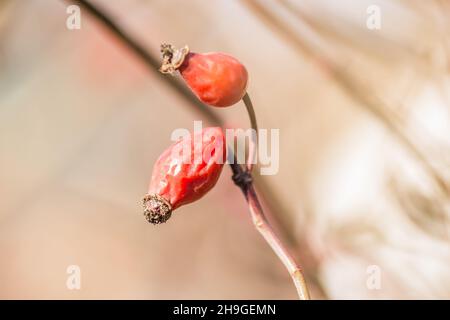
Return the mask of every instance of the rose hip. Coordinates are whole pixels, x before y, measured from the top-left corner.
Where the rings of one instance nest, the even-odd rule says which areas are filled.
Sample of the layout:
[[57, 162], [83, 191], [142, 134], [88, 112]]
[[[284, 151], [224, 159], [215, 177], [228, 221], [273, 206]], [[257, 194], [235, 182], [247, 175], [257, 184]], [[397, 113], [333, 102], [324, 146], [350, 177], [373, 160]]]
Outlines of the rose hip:
[[173, 210], [183, 205], [196, 201], [205, 195], [208, 191], [212, 189], [218, 180], [224, 164], [226, 155], [226, 148], [225, 139], [221, 128], [217, 127], [205, 128], [200, 132], [182, 139], [164, 151], [159, 158], [154, 166], [151, 180], [147, 195], [143, 199], [145, 217], [150, 223], [157, 224], [165, 222], [169, 219]]
[[164, 61], [160, 71], [164, 73], [172, 73], [178, 70], [189, 87], [202, 102], [211, 106], [221, 107], [225, 107], [233, 105], [243, 98], [246, 92], [248, 77], [247, 69], [238, 60], [231, 56], [223, 53], [208, 53], [202, 54], [189, 52], [187, 46], [177, 51], [173, 46], [167, 45], [163, 45], [161, 50], [163, 54]]

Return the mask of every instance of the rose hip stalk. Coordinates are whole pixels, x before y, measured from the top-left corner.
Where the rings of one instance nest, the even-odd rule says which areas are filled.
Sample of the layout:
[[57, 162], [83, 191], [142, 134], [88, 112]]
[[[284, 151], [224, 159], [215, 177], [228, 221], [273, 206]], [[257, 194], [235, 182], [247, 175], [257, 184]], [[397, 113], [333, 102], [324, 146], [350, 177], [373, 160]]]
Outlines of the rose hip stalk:
[[210, 53], [206, 54], [190, 53], [187, 46], [178, 50], [171, 45], [163, 44], [161, 50], [163, 57], [163, 63], [160, 69], [162, 73], [172, 74], [178, 70], [188, 86], [203, 103], [210, 105], [220, 107], [230, 106], [242, 99], [247, 109], [253, 132], [248, 154], [247, 164], [244, 171], [241, 165], [234, 162], [230, 164], [233, 174], [232, 179], [241, 190], [246, 198], [254, 225], [278, 256], [289, 272], [296, 287], [300, 299], [309, 299], [309, 292], [301, 270], [292, 256], [274, 231], [265, 215], [253, 185], [252, 171], [257, 149], [257, 122], [253, 106], [249, 96], [246, 92], [248, 77], [245, 67], [233, 57], [222, 53]]
[[205, 195], [208, 191], [212, 189], [218, 180], [225, 161], [226, 152], [224, 135], [221, 128], [215, 127], [204, 129], [200, 132], [182, 139], [164, 151], [159, 158], [154, 166], [148, 193], [143, 200], [145, 218], [151, 223], [158, 224], [166, 222], [170, 217], [173, 210], [183, 205], [196, 201]]
[[248, 78], [248, 74], [246, 68], [238, 60], [231, 56], [223, 53], [207, 53], [203, 54], [190, 52], [187, 46], [178, 50], [170, 45], [164, 44], [161, 49], [163, 56], [163, 64], [160, 70], [163, 73], [168, 73], [173, 74], [177, 69], [190, 88], [202, 102], [208, 105], [218, 107], [227, 107], [235, 104], [243, 98], [246, 93]]
[[[191, 182], [191, 186], [202, 185], [200, 176], [204, 176], [206, 187], [200, 193], [195, 187], [185, 188], [184, 196], [175, 197], [172, 200], [171, 194], [177, 194], [166, 191], [171, 189], [168, 185], [173, 186], [176, 179], [171, 180], [171, 176], [177, 176], [177, 171], [171, 171], [166, 169], [183, 166], [172, 166], [169, 159], [179, 161], [178, 157], [172, 158], [167, 154], [160, 157], [154, 171], [154, 177], [160, 177], [152, 179], [150, 188], [154, 193], [149, 193], [144, 199], [144, 208], [147, 219], [154, 224], [164, 222], [169, 218], [173, 208], [194, 201], [203, 195], [216, 183], [222, 167], [212, 166], [209, 160], [201, 164], [218, 174], [202, 174], [192, 165], [193, 170], [188, 172], [197, 172], [201, 174], [186, 175]], [[260, 204], [251, 179], [251, 164], [244, 170], [240, 164], [230, 163], [233, 173], [233, 179], [243, 192], [248, 203], [253, 222], [256, 228], [272, 248], [289, 271], [301, 299], [309, 299], [309, 293], [300, 268], [274, 232], [268, 221]], [[211, 101], [219, 106], [228, 105], [238, 101], [237, 97], [242, 97], [250, 117], [252, 128], [256, 129], [256, 117], [249, 96], [244, 91], [247, 84], [247, 74], [243, 66], [236, 69], [235, 64], [229, 63], [230, 68], [239, 71], [230, 73], [237, 75], [236, 79], [232, 77], [222, 83], [221, 81], [216, 82], [221, 94], [203, 95], [208, 90], [202, 90], [193, 85], [197, 79], [192, 79], [188, 76], [187, 67], [183, 67], [188, 84], [201, 100], [208, 104], [209, 96], [216, 96], [215, 102]], [[142, 45], [137, 42], [99, 8], [85, 0], [71, 0], [75, 3], [82, 5], [84, 9], [101, 23], [124, 44], [150, 67], [156, 69], [155, 60], [145, 49]], [[164, 64], [160, 70], [164, 73], [172, 73], [180, 67], [188, 53], [187, 47], [177, 52], [166, 50], [174, 47], [165, 45], [162, 50], [164, 55]], [[167, 81], [187, 99], [191, 98], [184, 93], [174, 81]], [[235, 83], [236, 87], [229, 88], [229, 83]], [[191, 143], [181, 145], [187, 145], [192, 149]], [[201, 109], [207, 116], [205, 109]], [[224, 140], [222, 147], [224, 154]], [[222, 154], [216, 151], [215, 155]], [[209, 70], [215, 70], [208, 66]], [[184, 180], [178, 178], [179, 182]]]
[[228, 107], [234, 105], [242, 99], [247, 109], [250, 119], [252, 128], [255, 132], [251, 137], [251, 143], [249, 147], [249, 154], [247, 166], [247, 170], [251, 171], [256, 158], [257, 140], [257, 133], [258, 129], [255, 114], [251, 100], [249, 96], [246, 92], [248, 81], [248, 73], [244, 65], [235, 58], [229, 55], [220, 52], [206, 53], [196, 53], [190, 52], [188, 46], [178, 49], [169, 44], [161, 44], [161, 51], [163, 60], [160, 72], [173, 75], [177, 71], [179, 71], [185, 82], [199, 100], [208, 105], [218, 107]]

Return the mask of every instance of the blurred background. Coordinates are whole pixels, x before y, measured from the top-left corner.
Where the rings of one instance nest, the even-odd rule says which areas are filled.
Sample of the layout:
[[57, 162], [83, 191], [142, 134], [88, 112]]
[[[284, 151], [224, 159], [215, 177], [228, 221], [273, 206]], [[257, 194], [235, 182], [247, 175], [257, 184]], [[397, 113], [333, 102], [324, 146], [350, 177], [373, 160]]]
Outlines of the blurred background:
[[[280, 128], [280, 168], [277, 175], [257, 177], [257, 187], [275, 226], [304, 268], [313, 299], [450, 299], [449, 195], [450, 159], [450, 6], [449, 1], [391, 0], [348, 0], [336, 2], [321, 0], [165, 1], [161, 0], [91, 1], [159, 61], [159, 43], [188, 44], [194, 52], [220, 51], [232, 54], [245, 64], [250, 74], [249, 92], [255, 105], [260, 128]], [[209, 121], [192, 102], [174, 90], [167, 78], [157, 73], [91, 14], [81, 8], [81, 30], [69, 30], [66, 26], [68, 1], [30, 0], [26, 1], [0, 0], [0, 299], [296, 299], [296, 293], [286, 270], [252, 226], [243, 196], [231, 181], [231, 171], [226, 167], [217, 186], [202, 200], [179, 209], [167, 224], [156, 227], [148, 224], [142, 215], [141, 198], [145, 194], [155, 159], [170, 143], [170, 133], [177, 128], [193, 129], [193, 120]], [[231, 108], [213, 110], [228, 126], [249, 127], [242, 102]], [[81, 271], [81, 290], [68, 290], [69, 265], [78, 265]], [[381, 10], [381, 29], [368, 28], [372, 4]]]

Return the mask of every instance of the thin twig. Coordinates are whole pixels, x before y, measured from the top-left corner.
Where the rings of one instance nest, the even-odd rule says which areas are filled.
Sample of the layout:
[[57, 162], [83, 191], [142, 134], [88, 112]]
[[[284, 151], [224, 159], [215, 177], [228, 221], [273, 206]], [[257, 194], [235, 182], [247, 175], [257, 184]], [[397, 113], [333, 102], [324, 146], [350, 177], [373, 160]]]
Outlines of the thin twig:
[[310, 296], [303, 273], [293, 257], [290, 253], [288, 248], [282, 242], [274, 231], [265, 214], [254, 187], [251, 173], [257, 151], [257, 142], [258, 126], [255, 111], [248, 92], [242, 97], [249, 117], [251, 128], [253, 129], [252, 138], [250, 142], [249, 153], [247, 163], [247, 169], [244, 175], [247, 179], [235, 179], [241, 177], [243, 173], [237, 171], [233, 179], [243, 192], [248, 204], [254, 226], [263, 237], [285, 266], [291, 276], [300, 299], [303, 300], [309, 300]]
[[211, 123], [222, 124], [222, 119], [213, 110], [202, 103], [197, 99], [187, 87], [173, 77], [164, 77], [159, 71], [160, 63], [159, 59], [148, 52], [145, 47], [138, 42], [129, 34], [125, 30], [120, 27], [97, 6], [85, 0], [66, 0], [82, 7], [89, 13], [99, 21], [117, 37], [121, 41], [129, 48], [131, 52], [138, 56], [153, 73], [163, 81], [167, 83], [179, 94], [189, 101], [194, 111], [206, 117]]
[[[286, 267], [290, 274], [297, 289], [300, 299], [309, 299], [309, 293], [301, 270], [295, 262], [292, 256], [275, 233], [266, 218], [259, 200], [254, 188], [253, 180], [249, 172], [244, 170], [235, 160], [230, 165], [233, 175], [234, 182], [239, 186], [248, 202], [251, 215], [256, 227]], [[149, 66], [151, 71], [157, 71], [160, 64], [158, 60], [147, 52], [146, 50], [99, 9], [88, 1], [82, 0], [68, 0], [83, 7], [94, 17], [100, 21], [115, 35], [121, 40], [139, 57]], [[205, 116], [212, 122], [218, 124], [222, 124], [222, 119], [194, 97], [194, 96], [184, 85], [170, 77], [161, 77], [168, 82], [170, 86], [187, 99], [191, 104], [198, 108], [197, 110]], [[253, 128], [257, 129], [255, 114], [249, 98], [247, 94], [244, 99], [250, 119]], [[236, 160], [233, 152], [232, 157]]]
[[275, 232], [268, 220], [261, 205], [253, 184], [253, 180], [250, 172], [241, 170], [243, 169], [236, 161], [230, 164], [233, 174], [233, 180], [243, 193], [247, 201], [252, 220], [255, 227], [272, 249], [287, 269], [297, 290], [298, 295], [300, 300], [310, 300], [310, 295], [302, 270], [295, 261], [289, 250], [282, 242]]
[[310, 296], [302, 270], [297, 264], [287, 248], [283, 244], [278, 237], [271, 226], [264, 213], [253, 185], [252, 183], [248, 189], [246, 194], [253, 223], [257, 229], [268, 243], [289, 272], [296, 287], [300, 300], [309, 300]]
[[248, 93], [246, 93], [242, 99], [246, 107], [250, 122], [251, 126], [252, 132], [250, 140], [249, 151], [247, 163], [247, 171], [251, 172], [256, 161], [257, 152], [258, 128], [256, 117], [252, 102]]
[[[254, 188], [253, 181], [251, 174], [247, 171], [243, 171], [241, 166], [234, 161], [230, 164], [233, 174], [233, 180], [243, 193], [247, 201], [253, 224], [257, 230], [263, 237], [284, 265], [289, 273], [296, 288], [300, 300], [309, 300], [310, 298], [309, 290], [306, 283], [305, 278], [301, 269], [291, 254], [289, 250], [282, 242], [275, 232], [265, 215], [257, 194]], [[230, 156], [236, 160], [235, 155]]]
[[[156, 57], [149, 52], [137, 41], [129, 34], [113, 21], [103, 10], [96, 6], [85, 0], [62, 0], [69, 2], [74, 3], [80, 6], [89, 14], [94, 18], [99, 21], [115, 36], [133, 53], [145, 64], [149, 71], [153, 72], [158, 79], [165, 83], [177, 92], [181, 96], [189, 102], [188, 106], [195, 112], [206, 118], [211, 124], [223, 126], [224, 122], [220, 116], [209, 107], [200, 102], [185, 85], [181, 83], [174, 77], [170, 77], [164, 76], [159, 72], [160, 62]], [[265, 202], [269, 208], [283, 208], [285, 213], [285, 206], [275, 195], [275, 193], [265, 180], [260, 176], [254, 178], [259, 190], [265, 195]], [[279, 217], [274, 217], [277, 221], [292, 246], [296, 243], [296, 237], [290, 229], [288, 222]]]

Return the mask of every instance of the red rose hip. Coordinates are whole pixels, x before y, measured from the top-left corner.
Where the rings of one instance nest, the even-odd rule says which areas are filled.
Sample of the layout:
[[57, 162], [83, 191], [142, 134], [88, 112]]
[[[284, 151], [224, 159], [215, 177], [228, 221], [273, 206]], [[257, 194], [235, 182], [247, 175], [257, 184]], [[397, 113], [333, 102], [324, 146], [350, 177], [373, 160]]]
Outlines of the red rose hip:
[[184, 138], [174, 144], [163, 152], [154, 166], [148, 193], [143, 200], [144, 210], [144, 214], [146, 218], [150, 223], [157, 224], [166, 222], [170, 217], [173, 210], [183, 205], [196, 201], [205, 195], [208, 191], [212, 189], [218, 180], [224, 164], [226, 155], [226, 145], [224, 136], [221, 128], [215, 127], [202, 129], [202, 131]]
[[162, 45], [161, 49], [163, 56], [163, 64], [160, 70], [163, 73], [174, 73], [177, 69], [189, 87], [201, 101], [210, 106], [225, 107], [233, 105], [239, 101], [245, 95], [248, 81], [248, 74], [246, 68], [238, 60], [231, 56], [223, 53], [208, 53], [202, 54], [189, 52], [187, 46], [178, 50], [169, 45]]

